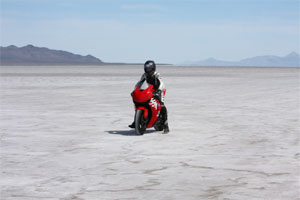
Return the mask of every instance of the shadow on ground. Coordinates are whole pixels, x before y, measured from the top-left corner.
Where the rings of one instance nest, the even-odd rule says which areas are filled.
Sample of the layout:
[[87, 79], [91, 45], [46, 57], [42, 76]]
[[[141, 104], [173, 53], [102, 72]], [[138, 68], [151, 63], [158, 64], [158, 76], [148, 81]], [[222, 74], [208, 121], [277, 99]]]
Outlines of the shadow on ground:
[[[140, 136], [134, 131], [136, 130], [113, 130], [109, 131], [104, 131], [110, 134], [117, 134], [127, 136]], [[155, 130], [146, 130], [144, 134], [149, 134], [155, 132]]]

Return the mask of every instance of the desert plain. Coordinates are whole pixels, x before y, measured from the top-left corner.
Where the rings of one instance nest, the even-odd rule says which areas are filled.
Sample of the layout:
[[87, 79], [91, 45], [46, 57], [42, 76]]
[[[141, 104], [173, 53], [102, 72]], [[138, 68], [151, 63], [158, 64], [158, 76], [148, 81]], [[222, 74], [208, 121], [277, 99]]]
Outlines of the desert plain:
[[130, 94], [143, 72], [143, 66], [136, 66], [1, 66], [0, 83], [1, 122], [0, 126], [1, 134], [1, 188], [0, 197], [4, 200], [38, 200], [42, 199], [79, 200], [85, 199], [106, 200], [138, 200], [142, 199], [157, 200], [196, 200], [203, 199], [246, 200], [293, 200], [300, 199], [299, 182], [300, 173], [299, 162], [300, 73], [299, 68], [209, 67], [157, 66], [167, 87], [166, 104], [169, 114], [170, 134], [165, 134], [149, 129], [144, 136], [139, 136], [127, 126], [133, 121], [134, 109]]

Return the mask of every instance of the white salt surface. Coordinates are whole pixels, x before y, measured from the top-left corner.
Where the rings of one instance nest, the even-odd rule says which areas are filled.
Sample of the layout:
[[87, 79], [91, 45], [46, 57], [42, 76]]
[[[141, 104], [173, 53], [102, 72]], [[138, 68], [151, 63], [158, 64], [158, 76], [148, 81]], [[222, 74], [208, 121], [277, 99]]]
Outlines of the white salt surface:
[[126, 126], [133, 121], [134, 112], [130, 92], [143, 71], [142, 66], [120, 66], [88, 67], [84, 66], [56, 67], [1, 67], [1, 199], [35, 200], [46, 199], [79, 200], [83, 199], [108, 200], [115, 199], [122, 200], [147, 199], [151, 200], [248, 199], [292, 200], [299, 199], [299, 101], [299, 68], [208, 68], [159, 66], [158, 70], [162, 75], [167, 87], [166, 103], [169, 113], [170, 134], [164, 135], [151, 129], [143, 136], [138, 136]]

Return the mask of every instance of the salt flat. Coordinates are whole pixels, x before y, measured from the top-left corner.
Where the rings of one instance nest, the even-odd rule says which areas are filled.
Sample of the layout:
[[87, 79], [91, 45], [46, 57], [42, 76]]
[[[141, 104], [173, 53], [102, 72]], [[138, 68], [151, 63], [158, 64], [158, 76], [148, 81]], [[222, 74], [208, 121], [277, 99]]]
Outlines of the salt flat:
[[5, 67], [1, 66], [1, 199], [10, 200], [60, 199], [64, 200], [97, 199], [105, 200], [116, 199], [194, 200], [205, 199], [266, 199], [275, 200], [300, 199], [299, 166], [299, 123], [300, 77], [299, 68], [212, 68], [159, 66], [158, 70], [162, 75], [167, 87], [166, 103], [169, 113], [170, 134], [163, 134], [150, 130], [143, 136], [138, 136], [126, 126], [133, 121], [134, 112], [130, 92], [143, 71], [143, 66], [111, 66], [95, 67], [91, 66], [47, 67]]

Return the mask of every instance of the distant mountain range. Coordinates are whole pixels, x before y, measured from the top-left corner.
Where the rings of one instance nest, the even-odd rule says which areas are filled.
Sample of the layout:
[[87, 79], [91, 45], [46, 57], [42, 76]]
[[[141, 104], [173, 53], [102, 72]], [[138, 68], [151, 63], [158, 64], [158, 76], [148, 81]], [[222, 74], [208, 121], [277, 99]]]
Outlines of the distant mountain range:
[[182, 65], [193, 66], [253, 66], [274, 67], [300, 67], [300, 55], [295, 52], [293, 52], [283, 57], [271, 55], [261, 56], [259, 56], [243, 59], [239, 61], [228, 61], [218, 60], [213, 58], [209, 58], [205, 60], [201, 61], [189, 62], [182, 63]]
[[[141, 63], [108, 63], [104, 62], [97, 58], [91, 55], [84, 56], [60, 50], [54, 50], [43, 47], [36, 47], [32, 45], [28, 45], [20, 48], [13, 45], [6, 47], [0, 47], [0, 65], [123, 65], [127, 64], [134, 65], [144, 65]], [[181, 63], [181, 65], [192, 66], [253, 66], [276, 67], [300, 67], [300, 58], [299, 54], [293, 52], [283, 57], [275, 56], [271, 55], [267, 56], [260, 56], [243, 59], [239, 61], [227, 61], [219, 60], [211, 58], [201, 61], [189, 62]], [[161, 63], [160, 65], [166, 65]]]
[[[60, 50], [54, 50], [43, 47], [37, 47], [32, 45], [28, 45], [20, 48], [12, 45], [5, 47], [0, 47], [0, 65], [17, 66], [26, 66], [35, 65], [39, 66], [48, 65], [142, 65], [145, 63], [133, 63], [111, 62], [105, 62], [91, 55], [84, 56]], [[164, 63], [157, 63], [157, 65], [171, 65]]]
[[28, 45], [23, 47], [18, 48], [18, 47], [12, 45], [7, 47], [0, 47], [0, 65], [101, 65], [106, 64], [99, 59], [95, 57], [90, 55], [84, 56], [75, 54], [65, 51], [57, 50], [53, 50], [46, 48], [36, 47], [32, 45]]

